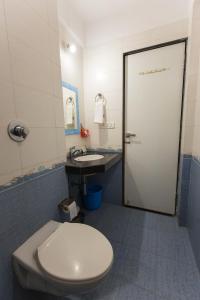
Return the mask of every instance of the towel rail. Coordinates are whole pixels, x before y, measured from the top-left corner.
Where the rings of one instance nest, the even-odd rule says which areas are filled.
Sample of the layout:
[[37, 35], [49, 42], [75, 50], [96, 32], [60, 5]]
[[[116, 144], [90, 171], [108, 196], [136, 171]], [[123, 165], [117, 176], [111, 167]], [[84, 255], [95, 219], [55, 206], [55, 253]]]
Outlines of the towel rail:
[[104, 104], [106, 104], [106, 100], [103, 94], [99, 93], [95, 96], [95, 102], [102, 101], [103, 101]]

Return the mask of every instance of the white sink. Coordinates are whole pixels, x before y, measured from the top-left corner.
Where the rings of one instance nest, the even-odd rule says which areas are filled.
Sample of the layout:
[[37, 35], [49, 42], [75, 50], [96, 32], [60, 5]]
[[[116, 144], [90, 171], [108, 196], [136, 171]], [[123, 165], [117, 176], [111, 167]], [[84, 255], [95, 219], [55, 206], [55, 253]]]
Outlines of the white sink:
[[104, 158], [104, 157], [103, 155], [95, 154], [93, 155], [88, 155], [80, 156], [76, 158], [74, 158], [75, 161], [82, 162], [93, 161], [98, 160]]

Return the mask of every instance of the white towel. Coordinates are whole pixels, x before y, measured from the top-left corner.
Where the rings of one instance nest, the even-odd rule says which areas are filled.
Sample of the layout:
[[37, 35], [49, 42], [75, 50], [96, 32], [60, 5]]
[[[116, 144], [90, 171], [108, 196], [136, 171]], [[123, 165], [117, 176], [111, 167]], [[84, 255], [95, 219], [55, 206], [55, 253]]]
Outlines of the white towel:
[[67, 125], [72, 125], [74, 122], [74, 105], [71, 103], [67, 103], [66, 113]]
[[104, 102], [102, 101], [97, 101], [95, 104], [95, 110], [94, 119], [94, 123], [101, 124], [105, 123], [104, 122], [104, 107], [105, 109]]

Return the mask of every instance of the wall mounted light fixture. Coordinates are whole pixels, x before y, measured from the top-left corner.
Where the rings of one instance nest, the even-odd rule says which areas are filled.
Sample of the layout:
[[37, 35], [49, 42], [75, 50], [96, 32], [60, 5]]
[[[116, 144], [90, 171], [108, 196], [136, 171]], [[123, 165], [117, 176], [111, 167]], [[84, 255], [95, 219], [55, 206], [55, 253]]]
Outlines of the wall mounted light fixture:
[[73, 43], [71, 44], [64, 41], [62, 41], [62, 46], [64, 50], [68, 50], [72, 53], [75, 53], [77, 50], [77, 46], [74, 44]]

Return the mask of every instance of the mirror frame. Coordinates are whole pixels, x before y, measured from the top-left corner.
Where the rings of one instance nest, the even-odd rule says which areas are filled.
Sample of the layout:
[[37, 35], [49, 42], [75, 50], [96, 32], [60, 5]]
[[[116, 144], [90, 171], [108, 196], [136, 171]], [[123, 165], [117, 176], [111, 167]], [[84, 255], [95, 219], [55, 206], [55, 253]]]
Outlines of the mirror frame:
[[79, 97], [78, 88], [77, 88], [74, 86], [66, 82], [62, 81], [62, 87], [63, 87], [72, 91], [76, 94], [76, 110], [77, 124], [77, 128], [73, 129], [64, 129], [65, 135], [76, 135], [80, 134], [80, 125], [79, 108]]

